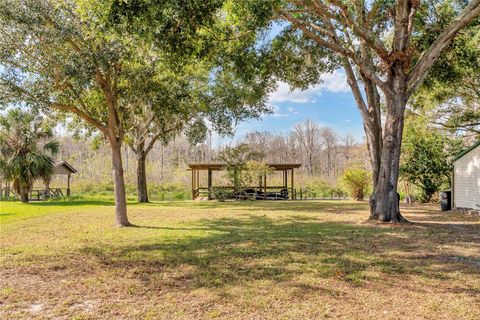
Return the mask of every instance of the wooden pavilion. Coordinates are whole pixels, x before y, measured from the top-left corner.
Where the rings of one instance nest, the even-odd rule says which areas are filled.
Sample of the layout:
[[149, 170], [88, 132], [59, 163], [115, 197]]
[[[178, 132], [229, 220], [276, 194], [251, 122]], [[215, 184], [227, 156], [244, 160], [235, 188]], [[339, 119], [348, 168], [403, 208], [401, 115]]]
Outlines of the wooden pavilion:
[[[225, 165], [220, 163], [194, 163], [188, 165], [191, 172], [192, 189], [192, 199], [194, 200], [205, 194], [208, 200], [213, 199], [213, 188], [229, 190], [233, 190], [234, 188], [230, 186], [213, 186], [213, 171], [221, 171], [225, 169]], [[267, 164], [273, 171], [282, 172], [283, 182], [281, 186], [268, 185], [267, 176], [260, 177], [259, 186], [246, 187], [246, 190], [258, 190], [262, 193], [264, 198], [268, 200], [268, 195], [275, 195], [276, 192], [280, 191], [285, 192], [287, 199], [296, 199], [296, 194], [294, 186], [294, 169], [301, 167], [301, 164]], [[200, 172], [206, 172], [207, 176], [207, 185], [202, 186], [200, 182]], [[272, 196], [271, 198], [277, 198]]]
[[60, 161], [62, 162], [57, 162], [54, 167], [53, 174], [54, 175], [66, 175], [67, 177], [67, 181], [66, 196], [70, 196], [71, 192], [70, 187], [71, 178], [71, 174], [77, 173], [77, 170], [71, 165], [68, 162], [64, 161]]

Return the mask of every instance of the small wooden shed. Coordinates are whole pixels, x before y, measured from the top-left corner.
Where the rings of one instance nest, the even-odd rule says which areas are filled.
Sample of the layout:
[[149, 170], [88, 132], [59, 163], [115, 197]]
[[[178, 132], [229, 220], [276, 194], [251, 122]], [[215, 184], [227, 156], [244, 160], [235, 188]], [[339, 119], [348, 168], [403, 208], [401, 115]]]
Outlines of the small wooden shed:
[[455, 157], [454, 162], [452, 192], [452, 207], [480, 210], [480, 140], [469, 148], [465, 150]]
[[66, 195], [70, 197], [70, 190], [71, 174], [76, 173], [77, 173], [77, 170], [71, 165], [68, 162], [64, 161], [60, 161], [55, 164], [53, 171], [53, 175], [67, 175], [67, 184]]
[[[55, 163], [53, 170], [52, 177], [56, 175], [60, 175], [67, 176], [67, 184], [66, 188], [56, 188], [54, 189], [50, 188], [50, 182], [47, 182], [43, 188], [34, 188], [30, 190], [29, 199], [34, 200], [43, 200], [51, 198], [59, 198], [65, 195], [70, 197], [71, 191], [70, 187], [71, 181], [71, 174], [78, 173], [76, 169], [66, 161], [60, 161]], [[10, 198], [10, 196], [17, 197], [11, 186], [11, 181], [5, 180], [5, 186], [3, 186], [3, 182], [0, 176], [0, 200], [4, 198]], [[65, 194], [64, 195], [63, 190], [66, 190]]]

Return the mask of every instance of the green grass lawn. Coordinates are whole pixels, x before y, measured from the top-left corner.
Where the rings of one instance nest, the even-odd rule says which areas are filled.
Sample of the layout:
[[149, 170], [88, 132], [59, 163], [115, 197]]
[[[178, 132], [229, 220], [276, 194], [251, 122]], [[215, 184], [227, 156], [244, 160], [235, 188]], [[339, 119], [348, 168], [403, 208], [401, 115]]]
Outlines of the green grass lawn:
[[0, 201], [0, 318], [7, 319], [276, 319], [480, 319], [480, 218], [458, 214], [445, 214], [430, 206], [404, 208], [404, 213], [413, 223], [405, 227], [367, 223], [368, 208], [366, 203], [342, 201], [214, 202], [161, 202], [144, 205], [130, 203], [129, 216], [134, 228], [113, 228], [113, 203], [108, 200], [79, 199], [75, 201], [56, 201], [26, 204]]

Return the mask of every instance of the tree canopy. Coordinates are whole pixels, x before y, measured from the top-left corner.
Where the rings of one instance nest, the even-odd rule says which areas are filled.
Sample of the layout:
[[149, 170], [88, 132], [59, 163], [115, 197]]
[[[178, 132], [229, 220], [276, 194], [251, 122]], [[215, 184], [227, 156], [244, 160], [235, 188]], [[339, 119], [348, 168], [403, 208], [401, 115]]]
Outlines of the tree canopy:
[[[129, 15], [122, 16], [124, 1], [57, 1], [43, 0], [11, 1], [1, 0], [0, 5], [1, 26], [0, 59], [2, 66], [0, 73], [0, 103], [5, 106], [21, 102], [49, 113], [52, 109], [81, 119], [83, 123], [100, 132], [111, 145], [116, 199], [116, 224], [122, 226], [130, 225], [127, 218], [121, 147], [137, 116], [148, 108], [155, 114], [155, 123], [161, 127], [179, 122], [191, 138], [201, 139], [205, 137], [206, 120], [214, 129], [224, 133], [232, 132], [235, 122], [267, 111], [265, 93], [269, 82], [260, 77], [248, 77], [240, 78], [231, 73], [227, 63], [218, 68], [211, 64], [214, 52], [203, 50], [202, 37], [194, 37], [203, 32], [202, 26], [209, 24], [214, 13], [215, 6], [203, 5], [203, 1], [191, 1], [189, 6], [177, 5], [174, 1], [162, 3], [162, 24], [154, 33], [155, 37], [143, 31], [148, 17], [155, 12], [139, 3], [129, 2], [132, 8], [142, 13], [131, 20]], [[198, 9], [205, 10], [192, 20], [191, 14]]]
[[474, 140], [480, 136], [480, 24], [478, 20], [460, 34], [451, 44], [433, 67], [425, 82], [412, 99], [412, 104], [415, 109], [428, 115], [432, 122], [441, 126], [448, 131], [455, 132], [459, 131], [463, 135]]

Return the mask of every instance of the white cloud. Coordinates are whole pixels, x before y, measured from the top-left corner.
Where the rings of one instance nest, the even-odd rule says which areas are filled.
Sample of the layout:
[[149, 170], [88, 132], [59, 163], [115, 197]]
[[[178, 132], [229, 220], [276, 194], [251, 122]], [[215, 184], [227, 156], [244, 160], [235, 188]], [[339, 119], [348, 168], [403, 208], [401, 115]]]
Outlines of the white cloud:
[[332, 73], [327, 73], [322, 76], [322, 83], [309, 88], [305, 90], [291, 90], [289, 85], [284, 82], [279, 82], [278, 85], [277, 90], [270, 95], [270, 102], [312, 103], [316, 101], [316, 97], [320, 95], [322, 91], [339, 92], [348, 92], [350, 89], [347, 83], [345, 74], [342, 71], [336, 70]]
[[323, 75], [322, 77], [323, 83], [319, 85], [328, 91], [335, 92], [349, 92], [350, 88], [347, 82], [346, 76], [343, 71], [336, 70], [332, 73], [328, 73]]
[[292, 114], [299, 114], [299, 112], [295, 110], [295, 109], [291, 107], [287, 107], [287, 111]]
[[280, 107], [279, 107], [276, 105], [272, 105], [271, 108], [273, 112], [271, 115], [273, 117], [287, 117], [290, 115], [287, 113], [282, 113]]
[[279, 82], [278, 85], [277, 90], [270, 95], [270, 102], [287, 102], [302, 103], [306, 103], [311, 102], [313, 96], [319, 94], [319, 90], [316, 89], [316, 87], [309, 88], [303, 91], [299, 90], [293, 90], [292, 92], [288, 84], [284, 82]]
[[283, 117], [289, 117], [289, 114], [275, 113], [276, 114], [272, 114], [272, 117], [280, 118]]

